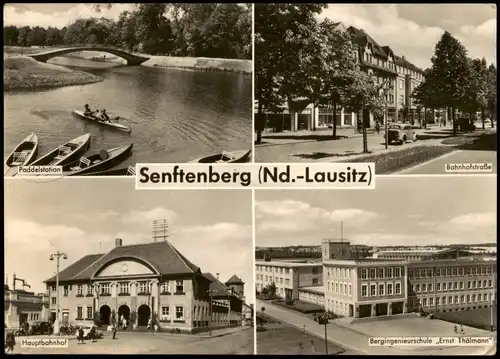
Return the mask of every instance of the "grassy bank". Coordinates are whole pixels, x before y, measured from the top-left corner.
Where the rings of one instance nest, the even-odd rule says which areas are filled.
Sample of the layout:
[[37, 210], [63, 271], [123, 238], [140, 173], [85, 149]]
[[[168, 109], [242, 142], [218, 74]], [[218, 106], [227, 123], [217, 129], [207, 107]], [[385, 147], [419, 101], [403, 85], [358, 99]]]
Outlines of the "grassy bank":
[[251, 75], [252, 71], [252, 61], [250, 60], [229, 59], [215, 58], [179, 57], [160, 56], [151, 56], [151, 59], [142, 64], [143, 66], [158, 67], [183, 69], [187, 70], [204, 71], [229, 72]]
[[99, 82], [104, 79], [86, 72], [72, 70], [65, 67], [49, 64], [39, 62], [29, 57], [16, 56], [14, 57], [4, 58], [4, 91], [50, 88], [86, 84]]

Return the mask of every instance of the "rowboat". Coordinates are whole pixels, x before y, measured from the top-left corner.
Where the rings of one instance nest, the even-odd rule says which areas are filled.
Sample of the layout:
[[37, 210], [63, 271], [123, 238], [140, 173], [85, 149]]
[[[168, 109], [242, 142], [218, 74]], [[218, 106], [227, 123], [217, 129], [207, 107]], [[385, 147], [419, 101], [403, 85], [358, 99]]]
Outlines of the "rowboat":
[[10, 153], [5, 162], [5, 166], [7, 170], [5, 174], [6, 175], [19, 166], [27, 166], [34, 161], [38, 153], [38, 138], [36, 134], [30, 134]]
[[83, 111], [73, 110], [72, 113], [76, 116], [80, 118], [88, 120], [98, 124], [118, 130], [131, 133], [131, 128], [122, 124], [120, 124], [116, 122], [112, 122], [112, 121], [116, 121], [120, 118], [118, 117], [113, 118], [115, 119], [110, 119], [110, 121], [104, 121], [96, 117], [90, 116], [85, 115]]
[[108, 171], [93, 172], [89, 174], [82, 174], [82, 176], [135, 176], [136, 174], [135, 168], [134, 166], [130, 166], [127, 168], [122, 168], [107, 170]]
[[91, 136], [90, 134], [85, 134], [83, 135], [71, 140], [48, 153], [43, 156], [31, 164], [31, 166], [62, 166], [73, 161], [86, 151], [87, 151], [90, 146]]
[[242, 150], [238, 151], [228, 152], [224, 151], [221, 153], [205, 157], [200, 158], [189, 162], [190, 163], [244, 163], [250, 161], [250, 156], [251, 150]]
[[63, 174], [66, 176], [77, 176], [85, 174], [89, 175], [93, 175], [97, 172], [107, 170], [120, 163], [131, 153], [134, 144], [130, 144], [106, 150], [101, 150], [99, 153], [88, 156], [82, 156], [79, 160], [63, 166]]

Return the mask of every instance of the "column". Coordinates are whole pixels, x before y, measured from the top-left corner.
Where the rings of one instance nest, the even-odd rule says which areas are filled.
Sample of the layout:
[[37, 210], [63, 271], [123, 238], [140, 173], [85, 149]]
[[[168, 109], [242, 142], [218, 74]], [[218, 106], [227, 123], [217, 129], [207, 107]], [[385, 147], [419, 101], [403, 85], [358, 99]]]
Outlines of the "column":
[[375, 317], [376, 315], [376, 304], [372, 304], [371, 307], [371, 317]]
[[392, 303], [389, 302], [388, 305], [387, 315], [392, 315]]
[[312, 115], [313, 126], [312, 128], [316, 129], [318, 127], [319, 123], [319, 107], [315, 106], [313, 106]]
[[98, 295], [99, 291], [99, 287], [97, 283], [94, 283], [93, 286], [94, 302], [95, 304], [94, 309], [94, 313], [99, 311], [100, 308], [99, 303], [99, 297]]
[[359, 306], [357, 305], [355, 305], [355, 311], [354, 316], [355, 318], [359, 318]]
[[298, 112], [294, 111], [292, 114], [292, 124], [291, 128], [293, 132], [294, 132], [298, 131]]
[[407, 301], [404, 301], [403, 306], [403, 313], [407, 313]]
[[160, 313], [159, 302], [159, 297], [160, 289], [159, 282], [158, 280], [154, 280], [153, 282], [152, 280], [152, 286], [151, 293], [153, 297], [151, 305], [153, 306], [152, 311], [153, 309], [152, 316], [155, 319], [159, 318], [158, 317], [158, 313]]

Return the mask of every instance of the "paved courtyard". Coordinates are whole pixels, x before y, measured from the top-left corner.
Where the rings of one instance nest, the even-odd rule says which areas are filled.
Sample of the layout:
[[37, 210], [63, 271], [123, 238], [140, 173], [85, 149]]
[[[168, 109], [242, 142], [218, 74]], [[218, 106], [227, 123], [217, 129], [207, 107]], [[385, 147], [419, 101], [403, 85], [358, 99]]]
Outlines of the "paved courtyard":
[[[372, 337], [381, 336], [391, 336], [395, 337], [408, 336], [426, 336], [433, 337], [450, 336], [455, 336], [454, 329], [455, 324], [437, 319], [430, 319], [414, 315], [416, 316], [405, 316], [400, 318], [394, 319], [373, 321], [361, 323], [354, 323], [349, 325], [350, 329], [358, 331]], [[465, 335], [470, 336], [491, 336], [490, 332], [474, 328], [463, 326]], [[460, 331], [460, 324], [456, 326]]]
[[51, 349], [47, 348], [32, 349], [22, 348], [20, 344], [21, 338], [16, 338], [16, 342], [15, 353], [20, 354], [222, 354], [254, 354], [254, 333], [253, 328], [248, 328], [228, 335], [210, 338], [195, 336], [190, 337], [186, 335], [179, 336], [164, 334], [121, 332], [117, 333], [117, 339], [113, 340], [107, 332], [103, 338], [94, 343], [87, 341], [83, 344], [78, 344], [76, 339], [69, 340], [68, 348]]

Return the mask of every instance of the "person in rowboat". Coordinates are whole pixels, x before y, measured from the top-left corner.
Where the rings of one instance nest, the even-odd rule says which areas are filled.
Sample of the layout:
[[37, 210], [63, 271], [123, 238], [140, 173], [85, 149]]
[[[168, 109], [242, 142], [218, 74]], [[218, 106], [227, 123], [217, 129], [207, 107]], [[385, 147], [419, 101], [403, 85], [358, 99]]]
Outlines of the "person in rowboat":
[[92, 111], [91, 110], [88, 104], [85, 104], [85, 108], [84, 115], [87, 116], [92, 116], [92, 117], [94, 116], [94, 112]]
[[99, 117], [101, 121], [108, 123], [110, 123], [110, 119], [106, 112], [106, 109], [103, 109], [101, 112], [100, 117]]

